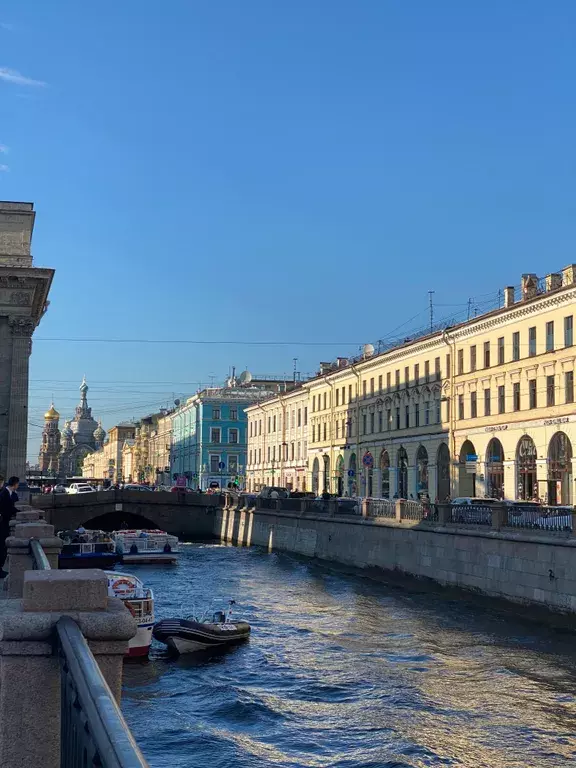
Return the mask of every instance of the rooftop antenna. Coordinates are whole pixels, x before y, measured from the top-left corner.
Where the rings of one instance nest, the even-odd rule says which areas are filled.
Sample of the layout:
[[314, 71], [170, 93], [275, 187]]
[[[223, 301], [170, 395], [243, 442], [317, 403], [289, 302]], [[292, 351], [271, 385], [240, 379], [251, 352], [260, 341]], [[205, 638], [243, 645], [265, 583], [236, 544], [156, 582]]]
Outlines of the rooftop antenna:
[[428, 290], [429, 297], [429, 301], [430, 323], [430, 331], [432, 334], [433, 330], [433, 294], [436, 292], [432, 290]]
[[470, 298], [469, 297], [468, 302], [467, 319], [470, 320], [471, 311], [472, 307], [472, 298]]
[[294, 384], [297, 380], [297, 366], [298, 358], [294, 357], [296, 358], [293, 358], [293, 378]]

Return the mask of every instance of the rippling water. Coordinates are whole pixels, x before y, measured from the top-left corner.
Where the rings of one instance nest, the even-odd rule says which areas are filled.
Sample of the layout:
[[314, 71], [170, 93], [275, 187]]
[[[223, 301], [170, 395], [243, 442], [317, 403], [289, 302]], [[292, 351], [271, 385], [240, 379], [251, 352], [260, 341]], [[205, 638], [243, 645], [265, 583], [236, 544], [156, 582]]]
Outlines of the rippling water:
[[152, 768], [169, 767], [238, 768], [246, 766], [318, 766], [398, 768], [405, 766], [533, 767], [543, 768], [565, 766], [576, 757], [576, 637], [558, 635], [460, 600], [369, 581], [283, 554], [214, 545], [188, 545], [175, 569], [140, 567], [137, 572], [155, 590], [157, 618], [183, 614], [215, 597], [220, 608], [231, 598], [237, 599], [237, 617], [245, 618], [253, 625], [251, 641], [230, 651], [168, 659], [158, 645], [147, 664], [126, 664], [123, 711]]

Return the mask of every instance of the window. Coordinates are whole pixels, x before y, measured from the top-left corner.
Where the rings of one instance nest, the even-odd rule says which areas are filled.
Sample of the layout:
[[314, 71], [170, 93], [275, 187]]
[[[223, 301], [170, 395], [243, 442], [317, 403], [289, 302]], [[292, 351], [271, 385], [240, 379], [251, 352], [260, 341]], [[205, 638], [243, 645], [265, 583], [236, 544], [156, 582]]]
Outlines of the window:
[[297, 412], [297, 423], [298, 427], [301, 427], [301, 409], [299, 408]]
[[370, 395], [373, 396], [374, 394], [374, 386], [375, 382], [374, 378], [371, 378], [370, 381]]
[[520, 383], [516, 381], [513, 385], [513, 411], [520, 411]]
[[312, 430], [311, 443], [315, 443], [315, 434], [316, 428], [314, 423], [312, 426]]
[[270, 434], [272, 430], [271, 431], [271, 427], [272, 421], [270, 415], [268, 418], [268, 434]]
[[490, 366], [490, 342], [485, 342], [484, 345], [484, 368], [489, 368]]
[[518, 361], [520, 358], [520, 332], [514, 332], [512, 337], [513, 341], [512, 342], [512, 357], [513, 361]]
[[420, 407], [419, 403], [416, 403], [414, 407], [415, 422], [415, 426], [418, 427], [420, 426]]
[[465, 350], [462, 349], [458, 350], [458, 375], [460, 375], [464, 373], [464, 351]]
[[536, 390], [537, 382], [536, 378], [529, 380], [529, 408], [533, 409], [537, 407], [537, 388]]
[[220, 420], [221, 416], [221, 409], [218, 407], [213, 407], [212, 412], [213, 421], [214, 420]]
[[342, 405], [344, 405], [346, 400], [345, 393], [346, 395], [346, 389], [344, 385], [342, 388]]
[[276, 445], [272, 446], [272, 462], [275, 462], [276, 460]]
[[258, 450], [258, 463], [261, 464], [262, 462], [262, 450], [260, 447]]
[[261, 435], [262, 433], [262, 419], [259, 420], [259, 425], [258, 434]]
[[414, 382], [417, 386], [419, 383], [419, 364], [415, 364], [414, 369]]
[[349, 385], [348, 390], [348, 402], [351, 403], [352, 401], [352, 385]]
[[529, 330], [529, 357], [536, 356], [536, 327], [530, 327]]
[[400, 408], [396, 407], [395, 411], [397, 412], [395, 414], [396, 430], [400, 430]]
[[410, 380], [409, 372], [409, 368], [407, 365], [404, 369], [404, 384], [405, 388], [409, 388], [409, 378]]
[[291, 429], [294, 430], [296, 421], [296, 414], [295, 410], [292, 410], [291, 415]]
[[276, 432], [276, 427], [277, 419], [276, 415], [273, 415], [273, 432]]
[[326, 421], [323, 426], [323, 438], [325, 442], [327, 438], [327, 426]]
[[471, 393], [470, 404], [470, 418], [476, 418], [477, 416], [477, 395], [476, 391]]
[[476, 346], [474, 345], [470, 347], [470, 371], [472, 372], [476, 371], [477, 362], [476, 355]]
[[464, 419], [464, 396], [462, 395], [458, 395], [458, 411], [459, 419], [462, 420]]
[[335, 436], [337, 440], [339, 438], [340, 426], [340, 421], [338, 420], [336, 420], [336, 423]]
[[491, 389], [484, 389], [484, 416], [491, 416]]
[[573, 371], [569, 371], [565, 373], [565, 403], [574, 403], [574, 375]]
[[378, 418], [378, 431], [380, 434], [383, 430], [383, 415], [382, 411], [379, 411]]
[[370, 415], [370, 432], [373, 434], [375, 431], [375, 414], [373, 411]]
[[316, 410], [316, 397], [317, 396], [313, 395], [312, 400], [312, 412], [315, 412]]
[[211, 433], [210, 442], [213, 443], [220, 443], [221, 441], [221, 429], [219, 428], [211, 428]]
[[505, 413], [505, 386], [501, 384], [498, 388], [498, 413], [501, 414]]
[[550, 375], [546, 377], [546, 392], [547, 406], [550, 407], [555, 405], [555, 375]]
[[392, 428], [392, 414], [391, 409], [387, 409], [386, 414], [387, 414], [386, 418], [387, 424], [387, 430], [391, 430]]
[[395, 372], [395, 385], [397, 391], [400, 387], [400, 372], [398, 368]]
[[295, 446], [294, 442], [291, 442], [290, 453], [290, 460], [293, 461], [295, 456]]
[[[436, 412], [436, 423], [440, 424], [441, 422], [441, 400], [442, 399], [438, 398], [435, 400]], [[448, 402], [448, 407], [449, 405], [449, 400]]]
[[306, 406], [304, 409], [304, 426], [307, 426], [308, 422], [308, 410]]
[[323, 394], [323, 409], [326, 410], [327, 406], [327, 394], [325, 391]]
[[346, 435], [346, 423], [345, 419], [342, 419], [342, 437], [344, 438]]
[[251, 420], [249, 423], [249, 436], [252, 437], [253, 435], [253, 423]]
[[237, 407], [230, 407], [230, 420], [238, 420], [238, 411]]
[[435, 359], [435, 378], [437, 381], [441, 380], [441, 369], [440, 358], [438, 357], [436, 358]]
[[220, 456], [218, 455], [211, 454], [210, 457], [210, 471], [212, 474], [220, 472], [219, 471]]
[[366, 398], [367, 396], [367, 383], [365, 379], [362, 383], [363, 397]]
[[386, 376], [387, 386], [387, 390], [390, 391], [391, 387], [391, 374], [389, 371]]
[[228, 470], [230, 474], [236, 475], [238, 472], [238, 455], [230, 455], [228, 458]]
[[363, 414], [362, 417], [362, 434], [365, 435], [367, 434], [367, 414]]
[[379, 393], [381, 394], [383, 390], [383, 376], [381, 375], [379, 375], [378, 382]]
[[236, 444], [240, 441], [238, 440], [239, 434], [239, 430], [236, 428], [231, 428], [228, 430], [229, 442], [230, 443]]
[[337, 387], [336, 391], [336, 395], [335, 404], [337, 408], [339, 405], [340, 390]]
[[564, 319], [564, 343], [565, 347], [569, 347], [573, 346], [573, 316], [566, 316]]
[[405, 409], [405, 428], [409, 428], [410, 426], [410, 406], [406, 404]]
[[450, 354], [446, 354], [446, 376], [448, 379], [451, 375], [451, 358]]
[[430, 365], [429, 361], [426, 361], [425, 364], [424, 373], [425, 383], [429, 383], [430, 379]]
[[497, 343], [498, 365], [504, 364], [505, 360], [505, 352], [504, 337], [499, 337]]
[[546, 323], [546, 352], [554, 351], [554, 321], [550, 321]]
[[430, 401], [426, 399], [424, 406], [424, 422], [427, 427], [430, 423]]

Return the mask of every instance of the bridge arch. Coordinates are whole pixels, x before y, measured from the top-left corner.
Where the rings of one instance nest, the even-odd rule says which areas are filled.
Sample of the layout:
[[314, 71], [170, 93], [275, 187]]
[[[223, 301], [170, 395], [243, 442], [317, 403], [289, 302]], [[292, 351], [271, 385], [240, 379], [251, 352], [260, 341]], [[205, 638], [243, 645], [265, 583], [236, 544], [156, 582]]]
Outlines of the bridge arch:
[[88, 529], [109, 531], [125, 529], [155, 529], [161, 527], [158, 523], [148, 517], [142, 515], [124, 511], [119, 512], [113, 511], [101, 514], [82, 522], [83, 526]]

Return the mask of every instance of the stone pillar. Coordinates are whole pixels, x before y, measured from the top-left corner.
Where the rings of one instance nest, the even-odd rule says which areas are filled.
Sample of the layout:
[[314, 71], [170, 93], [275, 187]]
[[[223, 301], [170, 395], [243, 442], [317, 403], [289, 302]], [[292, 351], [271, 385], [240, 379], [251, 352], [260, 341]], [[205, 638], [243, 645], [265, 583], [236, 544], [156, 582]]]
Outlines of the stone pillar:
[[379, 468], [373, 470], [373, 498], [381, 498], [382, 494], [382, 472]]
[[34, 329], [34, 321], [23, 318], [10, 316], [9, 325], [12, 335], [12, 357], [10, 387], [10, 402], [8, 416], [8, 434], [7, 455], [2, 457], [0, 464], [0, 470], [4, 471], [6, 476], [15, 475], [24, 480], [26, 471], [26, 455], [28, 412], [28, 397], [29, 357], [31, 350], [31, 336]]
[[405, 500], [398, 499], [395, 503], [395, 517], [396, 521], [401, 522], [403, 518], [403, 515], [405, 507]]
[[4, 768], [31, 768], [36, 765], [45, 768], [60, 768], [61, 671], [59, 658], [54, 653], [55, 625], [62, 615], [70, 614], [77, 623], [88, 643], [114, 696], [119, 700], [120, 695], [123, 657], [127, 647], [127, 641], [136, 633], [136, 622], [118, 598], [108, 598], [107, 579], [103, 571], [95, 569], [56, 571], [27, 571], [24, 575], [22, 600], [7, 599], [0, 602], [0, 765]]
[[442, 525], [448, 524], [452, 522], [452, 508], [450, 504], [442, 503], [438, 503], [436, 507], [438, 514], [438, 523]]
[[432, 503], [434, 502], [438, 495], [437, 478], [437, 464], [428, 464], [428, 495]]
[[507, 524], [508, 516], [508, 510], [506, 506], [502, 504], [495, 504], [490, 507], [492, 518], [492, 529], [497, 530], [501, 530]]
[[513, 500], [519, 498], [518, 490], [516, 480], [516, 464], [515, 460], [504, 461], [504, 499]]
[[16, 518], [16, 523], [11, 531], [11, 536], [7, 538], [6, 543], [8, 551], [8, 576], [6, 580], [6, 589], [9, 598], [21, 598], [25, 572], [34, 569], [34, 559], [30, 549], [30, 540], [33, 538], [38, 540], [42, 547], [52, 568], [58, 570], [58, 557], [63, 545], [62, 540], [54, 536], [54, 527], [40, 520], [38, 511], [18, 511]]

